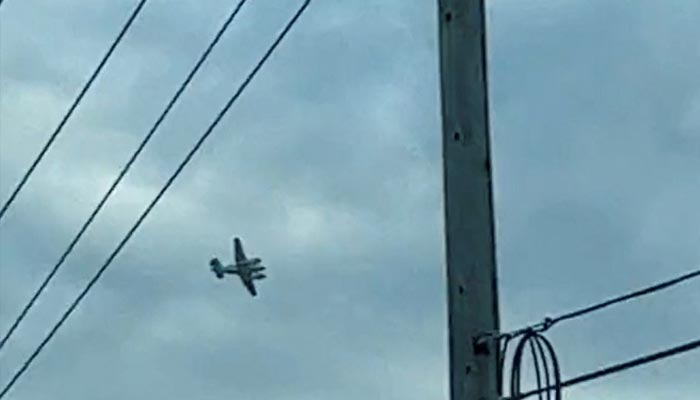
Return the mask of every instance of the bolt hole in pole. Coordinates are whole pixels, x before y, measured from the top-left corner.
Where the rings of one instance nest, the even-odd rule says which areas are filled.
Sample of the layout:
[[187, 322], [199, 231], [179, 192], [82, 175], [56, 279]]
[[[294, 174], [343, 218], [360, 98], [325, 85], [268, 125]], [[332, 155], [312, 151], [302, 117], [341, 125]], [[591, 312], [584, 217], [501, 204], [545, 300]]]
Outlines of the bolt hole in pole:
[[461, 137], [460, 133], [459, 132], [455, 132], [454, 135], [454, 139], [455, 141], [459, 141]]
[[448, 23], [449, 22], [452, 20], [452, 16], [451, 12], [447, 12], [445, 15], [445, 19]]

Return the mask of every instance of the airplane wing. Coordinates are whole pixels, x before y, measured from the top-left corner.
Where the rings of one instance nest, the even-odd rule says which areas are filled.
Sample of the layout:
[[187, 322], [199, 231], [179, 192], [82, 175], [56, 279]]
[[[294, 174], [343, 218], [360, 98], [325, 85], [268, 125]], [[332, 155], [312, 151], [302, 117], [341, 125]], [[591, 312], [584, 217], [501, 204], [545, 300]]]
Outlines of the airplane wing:
[[234, 242], [235, 260], [237, 263], [246, 260], [246, 258], [240, 239], [236, 237], [235, 239], [234, 237]]
[[254, 282], [250, 279], [246, 279], [241, 276], [241, 281], [252, 296], [256, 296], [257, 294], [256, 287], [255, 289]]

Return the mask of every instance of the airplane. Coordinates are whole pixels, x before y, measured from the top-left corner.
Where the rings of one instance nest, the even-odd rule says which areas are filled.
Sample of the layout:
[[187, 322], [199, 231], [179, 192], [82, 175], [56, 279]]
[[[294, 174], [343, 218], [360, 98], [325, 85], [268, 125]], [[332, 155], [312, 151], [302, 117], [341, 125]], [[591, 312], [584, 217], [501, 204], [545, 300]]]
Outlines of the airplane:
[[256, 296], [257, 292], [254, 283], [255, 280], [265, 279], [266, 275], [260, 272], [267, 268], [262, 266], [260, 258], [247, 258], [244, 252], [240, 239], [236, 236], [234, 240], [235, 264], [224, 266], [221, 263], [216, 257], [212, 258], [210, 262], [211, 270], [218, 279], [222, 279], [225, 274], [234, 274], [239, 276], [243, 284], [252, 296]]

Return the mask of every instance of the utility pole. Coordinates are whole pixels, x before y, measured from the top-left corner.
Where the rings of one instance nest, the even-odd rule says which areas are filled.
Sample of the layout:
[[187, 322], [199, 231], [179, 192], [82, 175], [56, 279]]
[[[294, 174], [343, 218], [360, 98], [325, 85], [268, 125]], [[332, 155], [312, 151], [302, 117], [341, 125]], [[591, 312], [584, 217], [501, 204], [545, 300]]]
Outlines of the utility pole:
[[443, 155], [448, 307], [450, 382], [451, 400], [498, 400], [498, 346], [493, 340], [477, 344], [476, 339], [480, 334], [497, 332], [499, 327], [496, 265], [495, 258], [493, 205], [491, 184], [492, 180], [489, 135], [485, 25], [485, 0], [439, 0], [439, 23], [443, 142]]

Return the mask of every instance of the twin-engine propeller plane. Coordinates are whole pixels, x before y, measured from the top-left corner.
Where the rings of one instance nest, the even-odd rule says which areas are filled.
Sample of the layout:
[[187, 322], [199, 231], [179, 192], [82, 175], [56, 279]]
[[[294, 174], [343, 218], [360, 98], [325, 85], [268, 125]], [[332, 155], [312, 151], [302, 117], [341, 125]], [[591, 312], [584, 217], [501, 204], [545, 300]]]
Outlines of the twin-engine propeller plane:
[[261, 258], [252, 258], [248, 259], [245, 255], [240, 239], [236, 237], [234, 241], [235, 264], [223, 266], [217, 258], [213, 258], [210, 262], [211, 270], [217, 278], [222, 279], [225, 274], [234, 274], [239, 276], [243, 284], [252, 296], [256, 296], [257, 292], [254, 283], [255, 280], [260, 280], [266, 278], [266, 275], [260, 272], [266, 269], [261, 263]]

